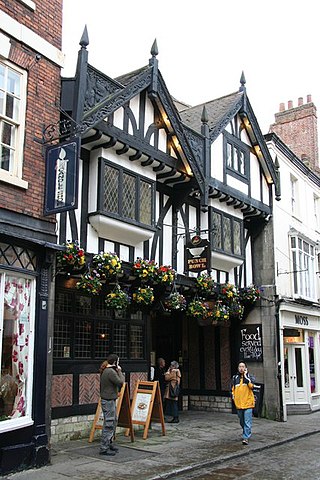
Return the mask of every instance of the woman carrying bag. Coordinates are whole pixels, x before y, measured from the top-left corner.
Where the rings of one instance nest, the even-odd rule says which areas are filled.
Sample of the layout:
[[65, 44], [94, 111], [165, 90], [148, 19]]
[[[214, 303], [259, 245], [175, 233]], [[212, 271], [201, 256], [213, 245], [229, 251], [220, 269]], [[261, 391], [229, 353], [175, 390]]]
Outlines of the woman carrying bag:
[[165, 374], [165, 379], [167, 383], [164, 397], [166, 400], [166, 408], [168, 415], [172, 415], [173, 419], [168, 422], [170, 423], [179, 423], [178, 406], [178, 400], [180, 391], [181, 373], [179, 369], [179, 365], [177, 361], [172, 361], [168, 370]]

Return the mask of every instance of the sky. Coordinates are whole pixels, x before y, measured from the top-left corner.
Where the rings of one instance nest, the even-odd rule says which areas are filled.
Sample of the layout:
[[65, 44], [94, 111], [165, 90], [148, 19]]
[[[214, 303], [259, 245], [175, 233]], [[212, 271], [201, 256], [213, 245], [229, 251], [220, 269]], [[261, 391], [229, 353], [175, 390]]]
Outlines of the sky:
[[285, 102], [286, 108], [290, 99], [296, 107], [300, 96], [306, 102], [307, 95], [311, 94], [313, 103], [320, 109], [320, 30], [317, 0], [220, 0], [160, 0], [122, 0], [117, 2], [105, 0], [64, 0], [63, 13], [63, 40], [62, 49], [65, 56], [65, 66], [61, 75], [68, 77], [74, 75], [80, 39], [85, 25], [87, 25], [89, 40], [89, 63], [106, 74], [113, 78], [148, 64], [152, 43], [157, 38], [159, 68], [172, 96], [190, 105], [196, 105], [237, 91], [240, 85], [241, 72], [244, 71], [248, 96], [263, 133], [267, 133], [270, 124], [274, 122], [274, 114], [279, 111], [279, 104]]

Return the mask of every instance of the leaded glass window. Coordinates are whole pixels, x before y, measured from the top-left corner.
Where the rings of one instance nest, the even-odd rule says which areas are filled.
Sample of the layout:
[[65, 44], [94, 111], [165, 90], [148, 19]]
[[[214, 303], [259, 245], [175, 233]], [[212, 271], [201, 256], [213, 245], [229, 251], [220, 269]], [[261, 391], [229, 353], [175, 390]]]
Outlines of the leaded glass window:
[[141, 176], [126, 170], [119, 166], [111, 165], [103, 159], [100, 159], [102, 175], [101, 182], [101, 196], [99, 202], [101, 210], [105, 213], [115, 217], [134, 222], [138, 222], [147, 225], [153, 225], [154, 183], [154, 182], [141, 178]]
[[225, 213], [211, 208], [211, 243], [213, 251], [218, 251], [229, 254], [239, 256], [243, 256], [243, 224], [241, 220]]
[[122, 203], [123, 201], [122, 209], [123, 217], [133, 219], [135, 219], [136, 194], [135, 177], [134, 176], [123, 173], [123, 182]]
[[224, 132], [224, 160], [226, 169], [229, 174], [237, 176], [240, 178], [247, 180], [249, 171], [250, 152], [248, 146], [241, 141], [241, 140], [227, 132]]
[[36, 271], [36, 265], [37, 267], [36, 258], [36, 253], [28, 249], [4, 243], [0, 243], [0, 265], [6, 265], [12, 267], [20, 268], [31, 271]]
[[144, 319], [141, 311], [135, 312], [125, 311], [119, 312], [106, 309], [105, 294], [98, 297], [91, 297], [81, 294], [76, 290], [58, 287], [56, 290], [55, 305], [54, 337], [53, 356], [57, 359], [105, 359], [109, 353], [114, 353], [123, 359], [145, 359], [145, 334]]

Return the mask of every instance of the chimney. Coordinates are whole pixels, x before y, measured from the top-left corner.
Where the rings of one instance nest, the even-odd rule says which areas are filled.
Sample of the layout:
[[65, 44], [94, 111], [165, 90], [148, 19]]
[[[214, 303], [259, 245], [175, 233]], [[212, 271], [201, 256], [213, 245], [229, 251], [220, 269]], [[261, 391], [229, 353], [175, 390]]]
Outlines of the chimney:
[[275, 123], [270, 126], [270, 132], [276, 133], [281, 139], [293, 152], [299, 158], [313, 170], [319, 169], [318, 146], [317, 119], [317, 110], [312, 101], [311, 95], [307, 95], [307, 99], [305, 104], [302, 96], [298, 98], [297, 106], [293, 106], [292, 100], [288, 100], [288, 108], [286, 111], [284, 102], [280, 104], [279, 112], [275, 114]]

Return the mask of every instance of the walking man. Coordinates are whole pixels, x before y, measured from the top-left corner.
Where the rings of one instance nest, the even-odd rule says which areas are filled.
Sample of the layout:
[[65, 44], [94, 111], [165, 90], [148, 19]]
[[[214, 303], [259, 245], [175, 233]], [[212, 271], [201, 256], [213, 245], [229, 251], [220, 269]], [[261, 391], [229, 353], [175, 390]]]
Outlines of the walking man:
[[100, 377], [100, 389], [101, 403], [104, 419], [100, 447], [100, 454], [103, 455], [114, 456], [119, 449], [114, 446], [112, 442], [114, 438], [118, 419], [116, 413], [116, 402], [119, 390], [120, 390], [125, 380], [125, 378], [121, 370], [119, 363], [119, 358], [116, 354], [111, 354], [107, 357], [107, 361], [103, 363], [100, 369], [101, 376]]
[[232, 398], [234, 402], [243, 432], [242, 438], [242, 444], [247, 445], [251, 436], [252, 422], [252, 415], [255, 402], [253, 391], [255, 378], [248, 373], [246, 362], [240, 361], [238, 365], [238, 373], [233, 376], [231, 388], [232, 392]]

